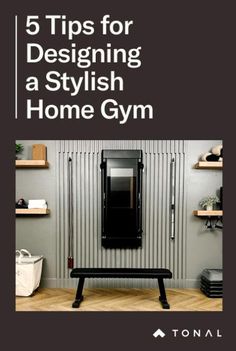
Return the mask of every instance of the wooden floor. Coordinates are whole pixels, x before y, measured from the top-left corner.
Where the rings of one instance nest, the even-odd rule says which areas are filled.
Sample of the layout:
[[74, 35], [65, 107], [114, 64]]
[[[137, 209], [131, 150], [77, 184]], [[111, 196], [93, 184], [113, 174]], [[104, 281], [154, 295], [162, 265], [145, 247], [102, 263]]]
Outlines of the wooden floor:
[[200, 291], [196, 289], [167, 289], [167, 295], [170, 306], [170, 310], [163, 310], [158, 300], [158, 289], [110, 289], [84, 289], [84, 299], [78, 310], [71, 307], [75, 297], [75, 289], [58, 289], [40, 288], [30, 297], [16, 297], [16, 311], [71, 311], [75, 312], [90, 311], [160, 311], [164, 312], [175, 311], [222, 311], [222, 298], [208, 298]]

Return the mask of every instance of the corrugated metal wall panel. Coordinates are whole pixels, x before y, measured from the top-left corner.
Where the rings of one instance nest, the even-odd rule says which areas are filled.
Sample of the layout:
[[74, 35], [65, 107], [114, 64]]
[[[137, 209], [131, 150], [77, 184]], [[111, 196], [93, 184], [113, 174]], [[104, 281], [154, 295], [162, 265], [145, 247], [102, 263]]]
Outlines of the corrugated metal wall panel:
[[[57, 208], [57, 279], [65, 282], [69, 277], [69, 271], [67, 267], [68, 243], [68, 158], [72, 156], [73, 168], [74, 243], [73, 250], [75, 266], [80, 267], [163, 267], [172, 269], [174, 278], [171, 286], [181, 286], [186, 274], [186, 254], [185, 250], [186, 240], [186, 226], [185, 189], [184, 185], [185, 177], [185, 166], [184, 141], [149, 140], [75, 140], [57, 142], [57, 187], [58, 191]], [[143, 181], [143, 244], [141, 248], [133, 250], [129, 249], [104, 249], [101, 245], [101, 181], [100, 162], [102, 149], [142, 149], [144, 166]], [[96, 286], [113, 287], [117, 286], [130, 287], [134, 286], [147, 287], [156, 286], [156, 282], [147, 280], [131, 280], [127, 279], [121, 280], [103, 279], [101, 280], [88, 280], [90, 286]], [[176, 195], [175, 240], [170, 240], [170, 192], [171, 176], [170, 167], [172, 157], [175, 161], [176, 179]]]

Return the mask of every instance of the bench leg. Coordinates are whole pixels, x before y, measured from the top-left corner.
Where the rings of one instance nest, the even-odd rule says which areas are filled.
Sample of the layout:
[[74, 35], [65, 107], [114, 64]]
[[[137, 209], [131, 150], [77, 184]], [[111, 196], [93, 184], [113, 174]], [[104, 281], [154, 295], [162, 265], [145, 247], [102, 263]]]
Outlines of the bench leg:
[[79, 280], [76, 294], [75, 300], [72, 305], [73, 308], [79, 308], [80, 304], [83, 300], [83, 296], [82, 294], [85, 278], [81, 277]]
[[159, 289], [160, 293], [159, 299], [162, 305], [163, 309], [169, 309], [170, 307], [167, 300], [163, 278], [158, 278]]

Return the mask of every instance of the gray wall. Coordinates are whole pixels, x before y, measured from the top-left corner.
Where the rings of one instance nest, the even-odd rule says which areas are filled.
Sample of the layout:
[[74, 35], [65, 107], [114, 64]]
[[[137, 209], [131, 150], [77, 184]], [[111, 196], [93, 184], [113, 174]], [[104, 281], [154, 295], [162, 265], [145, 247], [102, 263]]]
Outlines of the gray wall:
[[187, 273], [187, 277], [189, 285], [192, 286], [192, 282], [198, 277], [203, 268], [222, 268], [223, 251], [222, 246], [223, 237], [222, 236], [222, 230], [210, 230], [205, 228], [205, 224], [206, 220], [201, 219], [192, 215], [192, 209], [199, 209], [198, 202], [207, 195], [215, 195], [222, 184], [223, 175], [221, 170], [194, 169], [193, 166], [200, 155], [210, 150], [212, 146], [222, 143], [219, 140], [201, 141], [192, 140], [188, 142], [188, 157], [186, 173], [187, 194]]
[[45, 144], [47, 147], [47, 158], [50, 164], [49, 169], [22, 169], [20, 168], [16, 169], [16, 200], [23, 197], [25, 200], [32, 199], [46, 199], [49, 207], [51, 211], [50, 215], [44, 216], [16, 216], [16, 248], [26, 248], [33, 254], [43, 254], [46, 259], [44, 262], [43, 277], [50, 279], [56, 278], [56, 252], [55, 248], [56, 230], [56, 195], [55, 172], [56, 159], [55, 156], [55, 141], [35, 140], [26, 141], [26, 140], [18, 141], [24, 145], [24, 152], [19, 157], [23, 159], [32, 159], [32, 144]]
[[[201, 270], [207, 267], [222, 267], [222, 231], [217, 230], [211, 231], [205, 229], [204, 225], [205, 221], [192, 215], [192, 210], [198, 208], [199, 200], [207, 194], [213, 194], [222, 185], [222, 171], [208, 170], [197, 170], [193, 168], [201, 153], [207, 152], [214, 145], [221, 142], [216, 140], [206, 141], [182, 141], [175, 145], [185, 145], [181, 158], [179, 175], [180, 185], [178, 211], [185, 220], [179, 228], [180, 236], [173, 245], [167, 236], [168, 231], [154, 239], [154, 228], [149, 228], [156, 223], [146, 221], [145, 228], [153, 230], [153, 240], [147, 236], [143, 240], [150, 244], [139, 251], [139, 255], [131, 252], [118, 253], [111, 250], [106, 252], [106, 259], [115, 266], [132, 263], [133, 266], [163, 264], [173, 270], [176, 276], [171, 286], [195, 286]], [[63, 177], [58, 178], [58, 171], [61, 166], [60, 159], [65, 156], [65, 151], [74, 152], [81, 154], [90, 147], [98, 148], [100, 141], [64, 142], [37, 140], [28, 141], [18, 140], [26, 146], [22, 158], [31, 158], [31, 145], [37, 143], [46, 144], [48, 153], [49, 169], [16, 169], [16, 199], [22, 197], [26, 199], [35, 198], [46, 198], [51, 212], [50, 216], [30, 217], [16, 217], [16, 248], [27, 248], [34, 254], [44, 254], [43, 284], [47, 286], [66, 286], [75, 285], [68, 278], [68, 272], [66, 268], [66, 259], [67, 255], [65, 234], [66, 230], [66, 220], [63, 225], [63, 229], [60, 221], [61, 215], [59, 203], [64, 198], [59, 196], [62, 186], [66, 187], [66, 170]], [[158, 151], [158, 145], [174, 145], [158, 141], [151, 143], [134, 141], [121, 144], [129, 148], [147, 148], [147, 158], [150, 168], [154, 168], [154, 162], [162, 168], [164, 164], [156, 163], [154, 154], [162, 153], [163, 149]], [[95, 252], [94, 247], [90, 245], [86, 252], [80, 251], [75, 253], [77, 264], [89, 265], [94, 259], [90, 261], [88, 255], [103, 253], [101, 247]], [[120, 285], [131, 286], [148, 286], [139, 281], [133, 282], [122, 281]], [[92, 281], [91, 285], [115, 286], [116, 282]], [[160, 250], [163, 246], [168, 248], [167, 259], [160, 259]], [[144, 175], [147, 188], [151, 195], [150, 186], [153, 178]], [[175, 252], [181, 252], [185, 259], [172, 257], [173, 247]], [[163, 223], [168, 223], [168, 219], [164, 218], [168, 215], [168, 211], [161, 214]], [[158, 196], [150, 199], [156, 207], [159, 200]], [[148, 205], [145, 205], [144, 218], [148, 218]], [[110, 142], [109, 146], [117, 147], [117, 141]], [[154, 251], [150, 259], [146, 258], [149, 251]], [[156, 149], [148, 149], [148, 145], [156, 145]], [[179, 260], [183, 263], [181, 269], [177, 268]], [[158, 240], [158, 247], [156, 253], [153, 244], [157, 245]], [[99, 232], [96, 236], [99, 245]], [[151, 286], [153, 282], [145, 282]], [[98, 166], [94, 163], [93, 168]], [[106, 140], [104, 145], [108, 145]]]

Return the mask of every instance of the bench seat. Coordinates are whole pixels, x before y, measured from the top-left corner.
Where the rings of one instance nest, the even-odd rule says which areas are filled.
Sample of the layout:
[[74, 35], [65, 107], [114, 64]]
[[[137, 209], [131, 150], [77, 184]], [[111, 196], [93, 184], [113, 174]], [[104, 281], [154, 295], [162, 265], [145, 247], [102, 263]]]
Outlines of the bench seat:
[[164, 309], [169, 309], [170, 307], [167, 301], [164, 283], [163, 279], [172, 279], [172, 274], [170, 270], [163, 268], [73, 268], [70, 274], [71, 278], [79, 278], [75, 301], [72, 305], [73, 308], [78, 308], [83, 299], [83, 295], [82, 294], [85, 278], [135, 278], [156, 279], [158, 280], [160, 295], [159, 299]]

